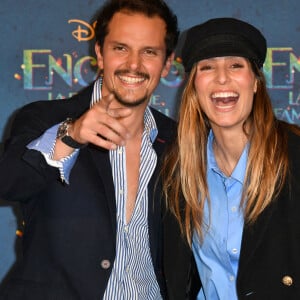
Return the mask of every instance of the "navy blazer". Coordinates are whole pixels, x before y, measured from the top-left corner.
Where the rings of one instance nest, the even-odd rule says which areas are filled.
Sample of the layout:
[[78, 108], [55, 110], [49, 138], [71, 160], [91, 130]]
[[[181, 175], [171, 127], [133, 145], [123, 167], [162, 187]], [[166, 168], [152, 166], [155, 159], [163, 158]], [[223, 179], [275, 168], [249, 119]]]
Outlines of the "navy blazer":
[[[300, 294], [300, 170], [300, 137], [290, 131], [288, 131], [288, 149], [290, 165], [290, 170], [285, 185], [278, 198], [273, 201], [258, 218], [254, 225], [244, 225], [242, 240], [238, 273], [237, 278], [237, 292], [239, 300], [300, 300]], [[173, 300], [195, 299], [201, 286], [191, 250], [182, 239], [177, 223], [172, 215], [168, 213], [165, 218], [165, 238], [164, 242], [165, 248], [164, 266], [169, 298]]]
[[[48, 165], [43, 157], [38, 151], [26, 149], [26, 145], [53, 125], [59, 123], [68, 117], [77, 118], [89, 108], [93, 84], [70, 99], [34, 102], [21, 109], [12, 126], [10, 139], [6, 142], [5, 150], [0, 160], [0, 197], [7, 200], [20, 202], [24, 220], [23, 257], [0, 293], [0, 299], [57, 300], [79, 299], [88, 300], [102, 299], [115, 260], [116, 220], [116, 208], [114, 187], [108, 151], [90, 144], [81, 150], [70, 176], [70, 185], [64, 184], [59, 180], [59, 173], [57, 169]], [[149, 227], [150, 249], [155, 272], [163, 295], [164, 289], [161, 266], [161, 190], [155, 188], [159, 170], [161, 156], [165, 148], [172, 139], [175, 132], [175, 122], [157, 111], [152, 110], [158, 129], [158, 135], [153, 145], [158, 157], [158, 164], [148, 186], [149, 199], [148, 222]]]

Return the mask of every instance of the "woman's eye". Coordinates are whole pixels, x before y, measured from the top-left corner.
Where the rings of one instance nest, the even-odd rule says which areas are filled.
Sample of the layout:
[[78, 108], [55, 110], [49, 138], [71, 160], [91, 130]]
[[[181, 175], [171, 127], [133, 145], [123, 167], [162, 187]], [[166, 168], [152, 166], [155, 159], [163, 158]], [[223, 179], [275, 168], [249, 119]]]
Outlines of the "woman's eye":
[[243, 65], [239, 63], [233, 63], [231, 67], [234, 68], [243, 68]]
[[202, 65], [204, 66], [199, 66], [200, 71], [212, 70], [210, 69], [214, 68], [210, 65]]

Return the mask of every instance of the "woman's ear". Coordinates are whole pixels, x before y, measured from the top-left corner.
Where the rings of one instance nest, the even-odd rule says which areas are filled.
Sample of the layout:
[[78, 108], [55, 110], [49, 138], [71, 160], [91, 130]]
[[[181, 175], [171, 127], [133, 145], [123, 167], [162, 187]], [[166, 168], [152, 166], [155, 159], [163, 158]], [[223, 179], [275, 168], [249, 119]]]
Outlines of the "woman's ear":
[[255, 79], [254, 88], [254, 95], [257, 91], [257, 79]]

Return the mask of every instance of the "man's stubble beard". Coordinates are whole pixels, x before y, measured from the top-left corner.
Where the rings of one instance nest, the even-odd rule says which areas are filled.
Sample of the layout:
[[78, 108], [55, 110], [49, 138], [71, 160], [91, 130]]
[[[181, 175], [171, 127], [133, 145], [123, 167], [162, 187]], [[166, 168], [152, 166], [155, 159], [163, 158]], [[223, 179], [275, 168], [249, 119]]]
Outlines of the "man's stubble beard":
[[[126, 98], [122, 97], [121, 93], [120, 93], [115, 89], [113, 89], [112, 93], [113, 93], [117, 102], [122, 105], [126, 107], [132, 108], [135, 107], [139, 106], [144, 103], [149, 101], [150, 96], [148, 95], [148, 91], [146, 88], [145, 95], [141, 97], [134, 100], [126, 100]], [[130, 90], [128, 90], [129, 92], [130, 94]]]
[[[115, 82], [112, 82], [112, 86], [113, 88], [112, 92], [114, 95], [118, 103], [119, 102], [122, 106], [133, 108], [131, 107], [136, 107], [146, 102], [150, 99], [150, 95], [148, 94], [148, 90], [149, 89], [145, 88], [145, 94], [142, 96], [134, 100], [134, 96], [135, 90], [131, 89], [128, 89], [124, 88], [124, 93], [123, 93], [117, 89], [114, 83]], [[143, 80], [149, 80], [150, 78], [149, 74], [148, 74], [144, 72], [137, 71], [133, 73], [128, 70], [117, 70], [114, 75], [117, 77], [122, 75], [125, 76], [129, 74], [142, 77], [145, 79]], [[127, 97], [128, 95], [128, 100], [126, 99]]]

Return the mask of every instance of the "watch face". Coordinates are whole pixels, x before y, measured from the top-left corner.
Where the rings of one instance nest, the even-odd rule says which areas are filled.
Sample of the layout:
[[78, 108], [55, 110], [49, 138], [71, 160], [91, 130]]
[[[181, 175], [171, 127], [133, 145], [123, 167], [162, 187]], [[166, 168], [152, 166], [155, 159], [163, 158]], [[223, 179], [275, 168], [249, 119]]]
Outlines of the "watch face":
[[75, 149], [78, 148], [82, 148], [87, 144], [83, 144], [79, 143], [72, 138], [72, 137], [68, 135], [68, 131], [69, 125], [73, 122], [72, 119], [69, 118], [59, 125], [57, 133], [57, 139], [59, 139], [64, 143], [69, 146]]
[[57, 133], [57, 138], [60, 138], [66, 135], [67, 133], [68, 124], [70, 123], [64, 122], [59, 126]]

